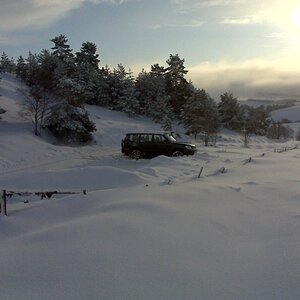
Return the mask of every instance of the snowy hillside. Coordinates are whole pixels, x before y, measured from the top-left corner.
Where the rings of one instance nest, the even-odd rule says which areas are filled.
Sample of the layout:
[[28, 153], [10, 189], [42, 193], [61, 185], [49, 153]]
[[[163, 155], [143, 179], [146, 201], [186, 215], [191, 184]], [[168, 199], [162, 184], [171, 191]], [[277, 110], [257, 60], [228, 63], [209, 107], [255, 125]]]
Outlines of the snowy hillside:
[[273, 121], [277, 121], [281, 122], [282, 121], [288, 120], [292, 123], [286, 123], [284, 124], [291, 128], [294, 132], [294, 136], [295, 138], [299, 135], [300, 127], [300, 106], [298, 103], [297, 105], [272, 111], [270, 115]]
[[293, 129], [295, 134], [299, 131], [300, 127], [300, 105], [298, 100], [284, 100], [280, 101], [262, 100], [248, 100], [246, 101], [240, 101], [241, 106], [242, 105], [248, 105], [254, 107], [258, 107], [262, 105], [264, 106], [271, 105], [289, 104], [293, 104], [293, 106], [288, 107], [284, 108], [280, 108], [275, 110], [270, 113], [272, 120], [276, 122], [284, 120], [288, 120], [293, 123], [289, 123], [285, 124], [287, 125]]
[[300, 105], [296, 105], [294, 106], [289, 107], [282, 109], [276, 110], [271, 113], [271, 116], [274, 121], [280, 121], [283, 119], [287, 119], [291, 121], [292, 122], [296, 122], [300, 121]]
[[276, 100], [266, 99], [250, 99], [246, 100], [241, 100], [239, 101], [240, 105], [246, 105], [254, 107], [264, 106], [273, 105], [299, 105], [299, 100], [293, 99], [280, 99]]
[[[243, 138], [232, 131], [223, 131], [216, 147], [203, 147], [203, 143], [197, 140], [198, 154], [188, 157], [171, 158], [162, 156], [149, 160], [130, 160], [120, 154], [120, 142], [126, 132], [141, 131], [161, 131], [160, 126], [142, 117], [129, 118], [123, 113], [110, 111], [99, 107], [87, 107], [97, 127], [94, 144], [78, 147], [57, 146], [48, 138], [41, 139], [33, 135], [30, 121], [22, 119], [18, 114], [22, 97], [17, 90], [21, 84], [14, 78], [5, 74], [0, 84], [0, 106], [7, 110], [0, 121], [0, 189], [4, 189], [28, 193], [24, 196], [15, 195], [8, 199], [8, 217], [0, 215], [0, 299], [21, 300], [50, 300], [99, 299], [103, 300], [202, 299], [216, 300], [231, 299], [297, 300], [300, 295], [299, 277], [300, 273], [300, 202], [299, 173], [300, 149], [295, 148], [295, 142], [275, 143], [265, 138], [252, 138], [249, 148], [243, 148]], [[42, 199], [31, 193], [47, 191], [73, 192], [78, 194], [58, 195]], [[203, 171], [199, 179], [198, 174], [203, 166]], [[175, 131], [183, 132], [178, 126]]]

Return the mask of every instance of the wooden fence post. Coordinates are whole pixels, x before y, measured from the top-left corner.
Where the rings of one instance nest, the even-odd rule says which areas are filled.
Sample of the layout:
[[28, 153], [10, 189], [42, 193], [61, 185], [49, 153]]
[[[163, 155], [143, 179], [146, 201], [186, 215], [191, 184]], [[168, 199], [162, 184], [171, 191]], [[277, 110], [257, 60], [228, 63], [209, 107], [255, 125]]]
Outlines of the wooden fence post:
[[203, 166], [202, 166], [199, 172], [198, 177], [199, 179], [201, 175], [203, 170]]
[[2, 212], [3, 214], [7, 216], [7, 212], [6, 199], [6, 190], [2, 190], [0, 196], [0, 213]]
[[224, 166], [222, 168], [221, 166], [220, 173], [224, 174], [225, 172], [226, 174], [226, 170]]

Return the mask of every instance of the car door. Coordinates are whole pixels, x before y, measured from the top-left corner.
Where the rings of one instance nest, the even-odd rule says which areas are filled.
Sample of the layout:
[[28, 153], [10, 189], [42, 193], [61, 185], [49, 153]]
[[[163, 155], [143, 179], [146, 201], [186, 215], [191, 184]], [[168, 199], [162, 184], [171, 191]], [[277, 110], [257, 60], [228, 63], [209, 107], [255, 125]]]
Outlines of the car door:
[[153, 137], [153, 141], [154, 147], [153, 147], [156, 153], [156, 155], [168, 155], [169, 150], [167, 149], [169, 148], [168, 145], [167, 141], [163, 135], [161, 134], [154, 134]]
[[140, 134], [140, 139], [139, 144], [140, 142], [140, 147], [141, 151], [142, 151], [148, 156], [152, 156], [153, 148], [153, 144], [152, 139], [153, 141], [153, 135], [151, 134]]

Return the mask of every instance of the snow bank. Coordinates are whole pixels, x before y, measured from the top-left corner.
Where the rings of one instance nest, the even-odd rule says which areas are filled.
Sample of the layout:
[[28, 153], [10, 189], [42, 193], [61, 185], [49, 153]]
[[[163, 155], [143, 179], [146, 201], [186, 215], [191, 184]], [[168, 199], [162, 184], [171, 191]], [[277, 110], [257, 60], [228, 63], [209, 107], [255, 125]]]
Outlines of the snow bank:
[[[297, 199], [299, 195], [294, 175], [297, 169], [294, 163], [294, 153], [290, 152], [285, 160], [277, 166], [273, 158], [246, 166], [244, 170], [218, 177], [176, 185], [156, 187], [148, 186], [92, 192], [85, 196], [73, 196], [57, 200], [44, 201], [42, 205], [18, 212], [7, 218], [1, 218], [1, 252], [0, 261], [1, 269], [0, 284], [6, 288], [1, 291], [4, 299], [167, 299], [200, 299], [296, 299], [300, 292], [298, 282], [300, 265], [299, 246], [300, 212]], [[275, 172], [283, 166], [289, 166], [289, 171]], [[271, 173], [266, 177], [266, 166], [270, 167]]]
[[[4, 108], [8, 110], [0, 124], [0, 188], [39, 191], [43, 189], [81, 191], [88, 188], [88, 195], [71, 195], [41, 200], [32, 196], [8, 198], [8, 217], [0, 215], [0, 298], [14, 300], [53, 300], [99, 299], [107, 300], [194, 299], [217, 300], [232, 299], [255, 300], [298, 300], [300, 293], [299, 281], [300, 271], [299, 233], [300, 229], [299, 149], [278, 153], [274, 152], [274, 148], [287, 147], [290, 143], [276, 143], [262, 137], [252, 137], [249, 148], [244, 148], [241, 136], [229, 131], [223, 131], [217, 146], [204, 148], [198, 140], [198, 153], [190, 157], [171, 158], [162, 156], [151, 160], [142, 159], [138, 161], [127, 159], [120, 154], [120, 141], [126, 131], [158, 131], [158, 125], [141, 118], [129, 118], [124, 114], [90, 106], [89, 111], [97, 126], [96, 144], [83, 147], [65, 147], [54, 145], [32, 135], [29, 122], [18, 117], [20, 95], [16, 89], [19, 85], [14, 78], [4, 76], [1, 85]], [[197, 173], [204, 168], [200, 178]], [[219, 170], [223, 167], [227, 170], [223, 173]]]
[[76, 168], [57, 171], [31, 172], [21, 172], [15, 175], [6, 176], [2, 181], [0, 177], [0, 187], [8, 189], [16, 189], [28, 191], [36, 189], [45, 190], [72, 190], [81, 189], [79, 190], [88, 189], [105, 189], [126, 187], [134, 185], [138, 185], [146, 182], [146, 179], [136, 172], [127, 171], [112, 167], [87, 167], [85, 168]]

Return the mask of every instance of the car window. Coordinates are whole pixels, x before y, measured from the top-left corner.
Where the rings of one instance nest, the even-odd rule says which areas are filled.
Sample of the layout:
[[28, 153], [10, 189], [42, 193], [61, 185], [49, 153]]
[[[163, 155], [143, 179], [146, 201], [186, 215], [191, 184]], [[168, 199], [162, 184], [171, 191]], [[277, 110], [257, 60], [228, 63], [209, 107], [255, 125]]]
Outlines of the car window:
[[167, 134], [165, 135], [169, 142], [176, 142], [177, 141], [174, 136], [171, 135], [171, 134]]
[[148, 134], [141, 134], [140, 137], [140, 142], [151, 142], [152, 140], [152, 135]]
[[161, 135], [153, 135], [153, 141], [156, 143], [163, 143], [165, 140], [165, 138]]
[[127, 138], [129, 141], [136, 142], [138, 141], [138, 134], [130, 134], [132, 135], [128, 135]]

